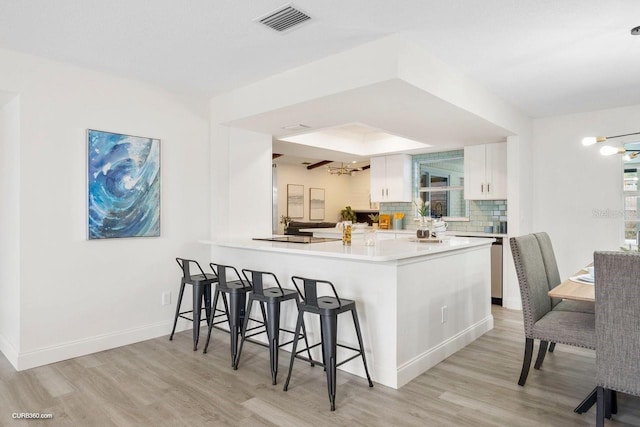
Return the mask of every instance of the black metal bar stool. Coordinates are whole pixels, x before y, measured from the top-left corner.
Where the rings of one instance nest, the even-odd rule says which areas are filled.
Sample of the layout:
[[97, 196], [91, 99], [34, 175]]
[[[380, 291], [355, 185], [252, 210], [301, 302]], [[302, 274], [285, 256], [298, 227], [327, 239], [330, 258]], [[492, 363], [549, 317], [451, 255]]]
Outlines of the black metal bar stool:
[[[250, 285], [243, 281], [235, 267], [220, 264], [210, 263], [210, 266], [217, 279], [213, 302], [213, 307], [217, 307], [218, 296], [221, 294], [228, 313], [227, 317], [229, 325], [231, 358], [232, 366], [235, 366], [238, 346], [238, 338], [244, 321], [246, 306], [246, 295], [251, 289]], [[207, 339], [203, 353], [207, 353], [212, 331], [215, 325], [212, 322], [209, 326]], [[227, 274], [229, 269], [235, 273], [237, 279], [233, 280], [228, 280]], [[227, 307], [225, 294], [230, 295]]]
[[[245, 269], [241, 272], [252, 288], [247, 305], [247, 313], [250, 313], [254, 301], [259, 302], [264, 322], [255, 321], [261, 324], [248, 329], [249, 320], [255, 320], [246, 315], [244, 321], [242, 329], [240, 346], [235, 363], [234, 369], [238, 368], [243, 346], [246, 339], [262, 333], [267, 333], [270, 356], [270, 361], [272, 384], [276, 385], [278, 366], [278, 356], [279, 348], [293, 342], [292, 340], [279, 344], [279, 336], [280, 330], [294, 335], [294, 331], [280, 328], [280, 317], [281, 303], [287, 301], [295, 301], [297, 308], [299, 304], [299, 296], [296, 290], [282, 288], [277, 278], [273, 273]], [[273, 278], [277, 287], [264, 288], [264, 280], [265, 276]], [[302, 325], [302, 332], [307, 348], [309, 347], [307, 340], [305, 325], [303, 320]], [[264, 330], [247, 334], [256, 329], [261, 329], [264, 325]], [[308, 349], [309, 360], [311, 360], [311, 355]]]
[[[361, 355], [369, 387], [373, 387], [367, 366], [355, 302], [352, 300], [340, 299], [333, 284], [329, 281], [312, 279], [293, 276], [292, 280], [303, 301], [299, 305], [299, 313], [294, 338], [288, 375], [283, 390], [287, 391], [295, 358], [306, 359], [297, 354], [322, 344], [323, 363], [314, 362], [325, 367], [329, 397], [331, 405], [331, 411], [335, 411], [336, 381], [336, 368], [341, 365]], [[303, 315], [307, 312], [320, 315], [321, 324], [321, 342], [296, 352], [298, 338], [303, 321]], [[337, 343], [337, 319], [339, 314], [350, 310], [352, 315], [359, 345], [359, 349]], [[337, 346], [358, 352], [356, 354], [336, 364]], [[325, 296], [318, 296], [318, 284], [329, 284], [335, 297]], [[304, 295], [300, 292], [299, 281], [304, 285]]]
[[[217, 281], [216, 275], [205, 273], [197, 261], [188, 259], [175, 258], [182, 271], [182, 276], [174, 321], [173, 328], [169, 339], [172, 340], [176, 329], [178, 318], [183, 318], [193, 322], [193, 337], [194, 351], [196, 351], [199, 338], [199, 334], [201, 318], [201, 310], [204, 308], [206, 312], [206, 318], [207, 324], [211, 324], [212, 319], [211, 314], [211, 285]], [[193, 301], [192, 310], [180, 312], [185, 286], [187, 284], [192, 285], [193, 293]], [[191, 268], [194, 263], [197, 267], [201, 274], [191, 274]], [[185, 315], [192, 312], [192, 317], [190, 318]], [[202, 307], [202, 302], [204, 298], [204, 307]], [[214, 311], [214, 318], [217, 316]]]

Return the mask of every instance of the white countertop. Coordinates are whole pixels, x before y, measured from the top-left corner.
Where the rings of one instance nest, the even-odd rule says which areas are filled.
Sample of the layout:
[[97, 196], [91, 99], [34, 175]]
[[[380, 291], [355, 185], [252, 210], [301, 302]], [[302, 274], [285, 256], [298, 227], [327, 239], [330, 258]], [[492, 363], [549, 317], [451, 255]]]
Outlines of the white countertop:
[[[451, 237], [439, 243], [411, 241], [412, 237], [383, 240], [377, 240], [375, 246], [365, 246], [364, 240], [355, 239], [350, 247], [343, 245], [341, 241], [336, 241], [304, 244], [296, 243], [275, 242], [246, 239], [238, 239], [222, 241], [214, 241], [204, 240], [199, 242], [224, 247], [228, 247], [263, 251], [278, 252], [316, 256], [371, 261], [392, 261], [433, 255], [453, 251], [490, 245], [495, 239], [464, 237]], [[406, 231], [414, 235], [415, 231], [407, 230], [394, 230], [398, 231]]]

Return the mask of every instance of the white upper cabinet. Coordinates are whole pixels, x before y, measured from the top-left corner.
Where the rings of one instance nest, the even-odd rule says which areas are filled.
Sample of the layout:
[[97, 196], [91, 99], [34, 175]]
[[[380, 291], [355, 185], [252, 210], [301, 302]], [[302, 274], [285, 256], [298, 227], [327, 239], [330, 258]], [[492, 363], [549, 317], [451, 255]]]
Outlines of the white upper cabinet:
[[371, 182], [370, 189], [372, 202], [410, 202], [412, 198], [411, 173], [411, 156], [406, 154], [377, 157], [370, 158], [370, 177]]
[[494, 143], [492, 144], [469, 146], [464, 148], [464, 197], [468, 200], [502, 200], [507, 199], [507, 148], [506, 143]]

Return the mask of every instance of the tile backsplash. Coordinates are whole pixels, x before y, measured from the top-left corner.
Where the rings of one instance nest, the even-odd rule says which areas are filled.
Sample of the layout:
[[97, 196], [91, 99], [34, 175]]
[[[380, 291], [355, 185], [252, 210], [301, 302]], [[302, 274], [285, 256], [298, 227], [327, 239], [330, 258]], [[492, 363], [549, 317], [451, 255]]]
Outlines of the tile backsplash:
[[[470, 231], [483, 232], [486, 226], [494, 226], [494, 230], [498, 226], [500, 221], [507, 221], [507, 205], [506, 200], [486, 200], [482, 201], [469, 201], [469, 221], [448, 221], [448, 230], [455, 231]], [[380, 203], [380, 213], [392, 215], [397, 212], [401, 212], [405, 214], [404, 221], [404, 229], [415, 229], [417, 225], [415, 217], [415, 208], [413, 203]]]

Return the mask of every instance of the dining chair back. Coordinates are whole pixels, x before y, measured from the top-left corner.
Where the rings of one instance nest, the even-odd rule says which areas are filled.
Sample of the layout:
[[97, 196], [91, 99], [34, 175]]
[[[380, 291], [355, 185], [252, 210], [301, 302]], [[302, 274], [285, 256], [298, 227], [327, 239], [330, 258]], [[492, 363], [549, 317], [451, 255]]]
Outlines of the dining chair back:
[[[555, 254], [553, 248], [549, 235], [545, 232], [539, 232], [533, 234], [536, 238], [538, 242], [545, 267], [548, 283], [548, 287], [549, 291], [560, 285], [561, 280]], [[594, 304], [589, 302], [572, 300], [564, 300], [557, 298], [550, 298], [552, 310], [567, 311], [572, 311], [588, 313], [594, 314]], [[549, 350], [553, 351], [554, 344]]]
[[[538, 242], [545, 267], [549, 290], [551, 290], [560, 284], [561, 280], [557, 263], [551, 240], [547, 232], [539, 232], [533, 234]], [[556, 298], [551, 298], [551, 305], [553, 309], [558, 304], [563, 300]]]
[[549, 287], [547, 274], [542, 253], [537, 239], [533, 234], [511, 238], [511, 247], [519, 283], [522, 301], [525, 333], [528, 336], [533, 334], [534, 324], [550, 311], [552, 307], [550, 299], [548, 295]]
[[640, 253], [608, 252], [594, 252], [596, 315], [596, 384], [598, 388], [597, 415], [597, 425], [603, 425], [605, 415], [610, 416], [611, 409], [607, 404], [607, 391], [616, 391], [640, 397]]
[[552, 310], [552, 299], [548, 296], [549, 288], [549, 280], [542, 250], [537, 237], [532, 234], [511, 238], [510, 243], [521, 294], [525, 335], [525, 350], [522, 369], [518, 384], [523, 386], [526, 381], [530, 367], [535, 338], [541, 341], [535, 366], [539, 370], [544, 360], [549, 343], [559, 343], [590, 348], [594, 348], [595, 319], [594, 314], [574, 311]]

